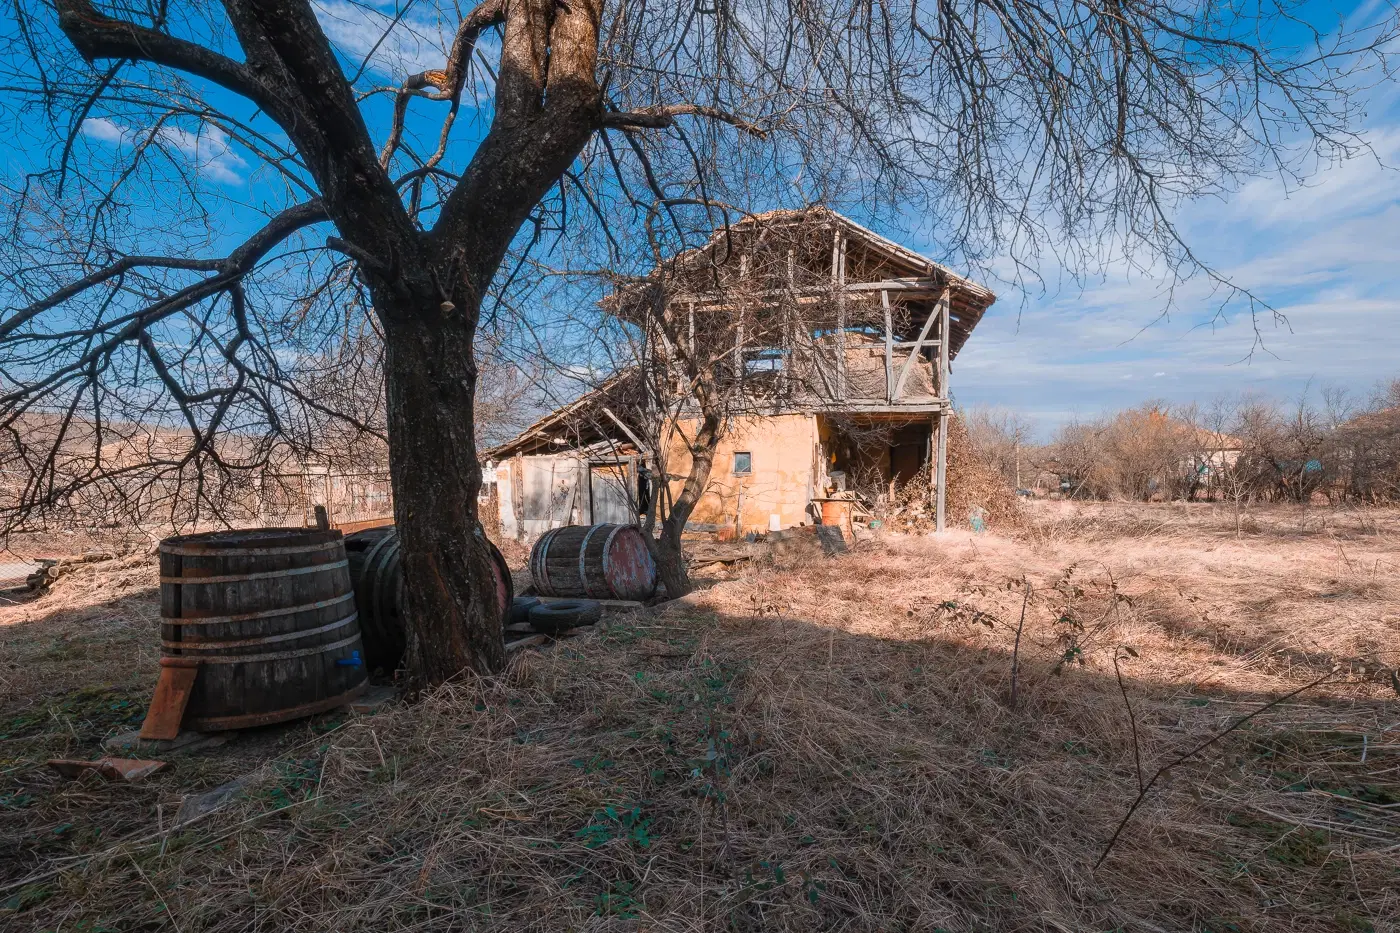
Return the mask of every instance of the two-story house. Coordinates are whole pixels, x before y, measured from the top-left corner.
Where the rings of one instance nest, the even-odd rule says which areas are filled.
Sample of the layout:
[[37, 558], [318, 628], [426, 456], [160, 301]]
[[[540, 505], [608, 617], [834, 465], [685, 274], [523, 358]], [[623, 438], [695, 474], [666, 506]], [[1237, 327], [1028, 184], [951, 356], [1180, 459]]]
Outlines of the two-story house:
[[646, 336], [641, 360], [583, 397], [541, 419], [513, 440], [486, 452], [488, 482], [494, 478], [502, 530], [506, 536], [528, 538], [558, 525], [633, 521], [648, 497], [660, 496], [662, 510], [688, 474], [701, 391], [725, 412], [709, 482], [690, 520], [696, 528], [740, 533], [774, 530], [819, 521], [820, 502], [839, 487], [878, 489], [915, 482], [925, 484], [941, 530], [943, 523], [950, 366], [995, 297], [992, 292], [826, 208], [755, 215], [716, 231], [705, 246], [675, 257], [646, 277], [626, 283], [603, 301], [603, 308]]

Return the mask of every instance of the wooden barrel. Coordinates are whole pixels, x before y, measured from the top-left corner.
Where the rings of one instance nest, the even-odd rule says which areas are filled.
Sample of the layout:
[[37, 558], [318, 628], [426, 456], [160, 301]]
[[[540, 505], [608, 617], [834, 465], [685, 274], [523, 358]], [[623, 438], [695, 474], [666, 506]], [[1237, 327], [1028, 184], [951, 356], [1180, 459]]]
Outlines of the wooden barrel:
[[163, 654], [167, 656], [199, 660], [199, 668], [185, 712], [184, 726], [205, 731], [253, 727], [307, 716], [344, 705], [365, 690], [367, 675], [342, 536], [339, 531], [293, 528], [273, 528], [216, 532], [168, 538], [159, 547]]
[[654, 594], [657, 581], [656, 566], [640, 530], [630, 525], [598, 524], [590, 526], [566, 526], [546, 532], [535, 544], [529, 560], [529, 569], [537, 591], [542, 595], [602, 599], [646, 600]]
[[[406, 636], [401, 616], [402, 595], [401, 548], [395, 526], [388, 525], [364, 530], [346, 536], [345, 544], [363, 638], [366, 663], [371, 671], [378, 669], [390, 674], [399, 667], [406, 648]], [[493, 543], [486, 539], [493, 557], [498, 604], [501, 608], [503, 621], [508, 616], [514, 590], [510, 569], [503, 555]]]

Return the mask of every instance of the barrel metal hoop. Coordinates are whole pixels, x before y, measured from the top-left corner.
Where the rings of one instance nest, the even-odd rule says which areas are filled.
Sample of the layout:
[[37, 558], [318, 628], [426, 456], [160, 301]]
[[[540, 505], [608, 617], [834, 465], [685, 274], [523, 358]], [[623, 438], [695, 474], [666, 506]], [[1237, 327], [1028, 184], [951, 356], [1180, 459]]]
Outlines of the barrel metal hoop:
[[[580, 584], [586, 596], [594, 598], [598, 598], [590, 587], [586, 570], [587, 547], [591, 537], [604, 525], [594, 524], [586, 533], [580, 546], [578, 561], [578, 571]], [[606, 542], [604, 548], [605, 573], [606, 575]], [[608, 541], [612, 540], [610, 535]]]
[[200, 641], [161, 641], [164, 647], [174, 649], [192, 648], [197, 649], [217, 649], [277, 643], [299, 639], [335, 630], [357, 620], [357, 613], [351, 613], [350, 615], [330, 623], [313, 628], [278, 634], [245, 639]]
[[237, 664], [289, 659], [316, 654], [323, 654], [361, 641], [361, 636], [357, 631], [355, 634], [335, 642], [306, 648], [250, 655], [182, 655], [186, 657], [194, 657], [204, 664]]
[[162, 624], [178, 626], [187, 626], [235, 623], [292, 614], [334, 606], [354, 598], [354, 593], [351, 591], [336, 597], [311, 603], [233, 615], [187, 618], [178, 618], [162, 617]]
[[608, 581], [609, 587], [609, 596], [615, 595], [611, 593], [611, 585], [610, 576], [611, 566], [610, 551], [613, 541], [617, 534], [625, 528], [631, 526], [616, 525], [606, 539], [604, 543], [602, 559], [602, 568], [604, 581]]
[[560, 529], [552, 529], [547, 532], [537, 545], [539, 549], [538, 568], [538, 573], [534, 575], [537, 590], [546, 595], [552, 595], [552, 587], [548, 579], [547, 562], [547, 553], [554, 537]]
[[251, 548], [208, 548], [176, 546], [163, 544], [158, 548], [160, 553], [178, 556], [215, 557], [269, 556], [312, 553], [343, 548], [343, 538], [312, 545]]
[[160, 576], [160, 583], [185, 585], [239, 582], [301, 575], [340, 568], [348, 566], [348, 558], [333, 562], [297, 568], [242, 574], [221, 575], [200, 577], [196, 576]]

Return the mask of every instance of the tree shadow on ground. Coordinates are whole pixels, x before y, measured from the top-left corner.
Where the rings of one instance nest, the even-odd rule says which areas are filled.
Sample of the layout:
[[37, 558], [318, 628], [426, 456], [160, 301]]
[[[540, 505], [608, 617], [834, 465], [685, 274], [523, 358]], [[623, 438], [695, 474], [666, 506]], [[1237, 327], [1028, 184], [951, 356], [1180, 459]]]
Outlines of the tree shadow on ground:
[[[1054, 930], [1383, 930], [1396, 893], [1393, 847], [1400, 843], [1400, 767], [1389, 705], [1363, 684], [1325, 686], [1264, 714], [1181, 766], [1154, 790], [1097, 873], [1092, 866], [1147, 775], [1278, 694], [1246, 689], [1195, 690], [1158, 669], [1158, 658], [1120, 654], [1121, 686], [1111, 663], [1114, 640], [1068, 659], [1053, 630], [1026, 632], [1013, 656], [1005, 621], [954, 603], [915, 617], [879, 619], [880, 633], [851, 631], [863, 623], [792, 618], [756, 597], [750, 613], [721, 612], [701, 598], [699, 606], [665, 606], [611, 617], [601, 632], [516, 655], [504, 675], [451, 684], [413, 706], [284, 727], [288, 741], [264, 748], [243, 798], [194, 827], [161, 835], [183, 793], [230, 777], [234, 760], [196, 759], [138, 786], [59, 782], [42, 775], [28, 738], [6, 739], [4, 837], [8, 880], [67, 865], [68, 870], [0, 895], [14, 923], [118, 928], [405, 930], [409, 929]], [[139, 661], [82, 668], [96, 686], [129, 675], [154, 681], [155, 629], [146, 629]], [[41, 617], [4, 638], [44, 638]], [[84, 714], [55, 716], [64, 729]]]

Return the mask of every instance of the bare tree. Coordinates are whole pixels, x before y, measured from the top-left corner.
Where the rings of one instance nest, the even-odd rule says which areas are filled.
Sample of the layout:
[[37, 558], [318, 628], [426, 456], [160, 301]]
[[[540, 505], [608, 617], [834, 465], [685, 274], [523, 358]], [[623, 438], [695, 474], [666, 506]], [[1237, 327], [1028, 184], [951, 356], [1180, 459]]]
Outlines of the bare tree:
[[[615, 225], [651, 216], [654, 251], [669, 255], [691, 245], [684, 213], [700, 213], [715, 227], [715, 202], [738, 199], [731, 176], [770, 178], [761, 200], [798, 201], [840, 195], [889, 211], [912, 197], [950, 257], [976, 260], [1007, 253], [1028, 270], [1047, 248], [1081, 268], [1109, 245], [1149, 253], [1183, 276], [1201, 268], [1170, 222], [1174, 204], [1266, 167], [1293, 179], [1315, 158], [1345, 157], [1362, 149], [1351, 92], [1382, 69], [1393, 18], [1279, 47], [1260, 39], [1291, 7], [1241, 8], [1213, 2], [1011, 3], [971, 0], [893, 8], [848, 0], [657, 5], [599, 0], [488, 0], [463, 14], [447, 4], [423, 4], [450, 24], [435, 66], [385, 82], [372, 60], [382, 44], [399, 44], [410, 7], [379, 17], [381, 38], [361, 46], [308, 0], [226, 0], [218, 6], [132, 0], [99, 8], [89, 0], [16, 0], [16, 27], [7, 33], [5, 96], [16, 132], [35, 143], [7, 181], [9, 219], [0, 328], [1, 423], [26, 448], [25, 417], [57, 417], [49, 449], [87, 443], [91, 468], [59, 487], [40, 453], [17, 515], [146, 467], [134, 453], [114, 467], [102, 452], [115, 423], [178, 425], [184, 448], [151, 460], [201, 486], [208, 470], [232, 478], [260, 459], [218, 444], [220, 435], [302, 437], [308, 445], [325, 419], [374, 430], [305, 391], [304, 368], [333, 354], [356, 314], [372, 320], [384, 343], [385, 423], [408, 596], [409, 666], [421, 684], [504, 663], [486, 550], [477, 527], [477, 334], [528, 275], [532, 253], [564, 249], [623, 267]], [[251, 181], [238, 196], [213, 197], [206, 177], [236, 160]], [[90, 143], [110, 142], [105, 160]]]
[[978, 454], [996, 470], [1007, 483], [1018, 489], [1023, 487], [1023, 474], [1035, 467], [1028, 448], [1033, 434], [1032, 424], [1026, 416], [1004, 408], [974, 407], [961, 415], [971, 441]]

